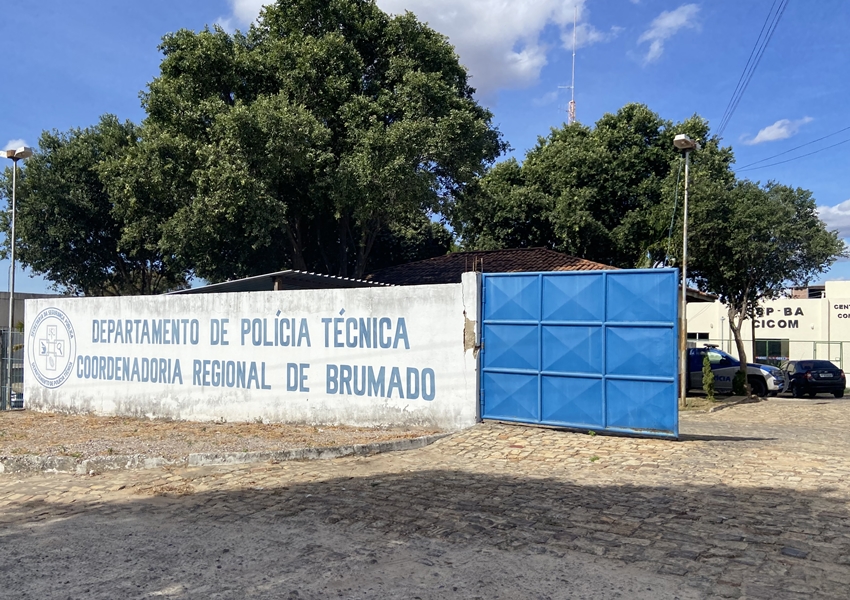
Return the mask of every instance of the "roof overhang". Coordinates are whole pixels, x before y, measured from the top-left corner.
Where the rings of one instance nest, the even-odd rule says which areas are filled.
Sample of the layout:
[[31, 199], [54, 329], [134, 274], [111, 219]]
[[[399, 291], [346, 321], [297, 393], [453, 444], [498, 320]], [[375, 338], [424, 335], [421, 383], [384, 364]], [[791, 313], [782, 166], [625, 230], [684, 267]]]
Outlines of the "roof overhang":
[[169, 292], [168, 295], [244, 292], [281, 291], [294, 290], [384, 287], [392, 287], [387, 284], [356, 279], [327, 275], [295, 270], [285, 270], [266, 274], [193, 288]]
[[703, 292], [693, 288], [687, 287], [687, 302], [690, 303], [694, 302], [699, 303], [712, 303], [718, 300], [717, 296]]

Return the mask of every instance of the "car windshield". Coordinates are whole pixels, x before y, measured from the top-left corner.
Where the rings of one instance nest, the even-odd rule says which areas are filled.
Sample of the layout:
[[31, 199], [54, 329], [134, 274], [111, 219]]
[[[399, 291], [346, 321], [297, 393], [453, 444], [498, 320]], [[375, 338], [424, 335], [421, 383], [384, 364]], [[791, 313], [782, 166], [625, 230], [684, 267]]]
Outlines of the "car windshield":
[[838, 368], [834, 364], [829, 361], [817, 360], [812, 361], [812, 368], [817, 370], [824, 369], [831, 369], [835, 370]]
[[821, 370], [827, 369], [832, 370], [838, 370], [838, 367], [829, 361], [819, 360], [814, 360], [810, 361], [802, 361], [798, 363], [797, 368], [798, 371]]
[[713, 348], [705, 350], [707, 355], [708, 355], [710, 363], [715, 364], [720, 362], [724, 359], [731, 361], [736, 361], [733, 357], [726, 353], [721, 350]]

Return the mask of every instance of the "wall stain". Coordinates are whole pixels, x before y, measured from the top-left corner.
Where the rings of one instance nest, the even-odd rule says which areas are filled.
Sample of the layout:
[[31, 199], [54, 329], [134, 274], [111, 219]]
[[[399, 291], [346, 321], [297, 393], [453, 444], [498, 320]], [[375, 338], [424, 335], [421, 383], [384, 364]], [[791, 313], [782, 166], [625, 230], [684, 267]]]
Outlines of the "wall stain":
[[466, 317], [464, 312], [464, 351], [473, 350], [473, 355], [476, 359], [480, 350], [480, 345], [476, 345], [475, 322]]

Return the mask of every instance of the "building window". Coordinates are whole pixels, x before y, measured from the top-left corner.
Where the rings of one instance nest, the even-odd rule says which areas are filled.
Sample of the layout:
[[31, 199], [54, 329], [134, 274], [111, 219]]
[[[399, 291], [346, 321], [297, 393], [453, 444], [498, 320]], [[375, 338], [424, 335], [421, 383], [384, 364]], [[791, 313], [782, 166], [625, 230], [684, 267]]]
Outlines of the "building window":
[[706, 340], [710, 339], [708, 333], [694, 332], [687, 332], [687, 339], [692, 340]]
[[757, 339], [755, 342], [755, 360], [762, 364], [767, 364], [778, 365], [787, 360], [789, 352], [789, 339]]

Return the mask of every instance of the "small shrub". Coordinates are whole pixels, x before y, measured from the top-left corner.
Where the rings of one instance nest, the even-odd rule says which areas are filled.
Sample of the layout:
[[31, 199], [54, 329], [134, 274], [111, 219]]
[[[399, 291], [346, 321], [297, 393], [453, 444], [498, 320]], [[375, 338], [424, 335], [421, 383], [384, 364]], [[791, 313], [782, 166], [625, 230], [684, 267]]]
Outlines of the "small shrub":
[[733, 378], [732, 384], [733, 394], [737, 396], [741, 396], [746, 395], [746, 375], [739, 370], [735, 374]]
[[707, 352], [703, 357], [702, 373], [703, 373], [702, 381], [703, 389], [705, 392], [709, 401], [714, 403], [715, 399], [715, 377], [711, 367], [709, 357]]

